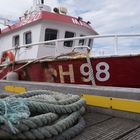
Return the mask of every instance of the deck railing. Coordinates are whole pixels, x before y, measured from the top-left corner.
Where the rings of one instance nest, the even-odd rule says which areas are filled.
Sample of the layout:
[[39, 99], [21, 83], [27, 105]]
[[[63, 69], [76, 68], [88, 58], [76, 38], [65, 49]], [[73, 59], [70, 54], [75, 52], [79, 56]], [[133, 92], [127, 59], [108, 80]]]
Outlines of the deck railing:
[[[72, 41], [84, 39], [94, 39], [92, 40], [99, 38], [97, 39], [102, 39], [113, 38], [114, 40], [114, 49], [115, 55], [118, 55], [118, 45], [119, 47], [118, 42], [118, 40], [121, 38], [127, 38], [140, 37], [140, 33], [136, 33], [138, 34], [115, 34], [101, 35], [97, 35], [85, 36], [81, 37], [67, 38], [54, 40], [46, 41], [39, 42], [30, 44], [23, 45], [13, 48], [5, 50], [4, 53], [5, 51], [20, 50], [22, 48], [27, 48], [34, 47], [36, 46], [45, 44], [50, 43], [55, 43], [55, 46], [58, 46], [58, 43], [61, 42], [68, 41]], [[93, 50], [94, 48], [94, 43], [92, 48]]]

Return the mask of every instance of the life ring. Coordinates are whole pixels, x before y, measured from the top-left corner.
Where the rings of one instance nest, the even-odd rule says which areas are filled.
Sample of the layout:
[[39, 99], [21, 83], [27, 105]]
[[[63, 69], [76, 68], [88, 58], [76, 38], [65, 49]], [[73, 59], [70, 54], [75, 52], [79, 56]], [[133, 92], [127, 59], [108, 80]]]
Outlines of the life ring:
[[10, 51], [6, 51], [2, 53], [2, 58], [1, 56], [0, 64], [2, 64], [8, 57], [9, 59], [10, 60], [8, 61], [13, 62], [15, 58], [13, 53]]

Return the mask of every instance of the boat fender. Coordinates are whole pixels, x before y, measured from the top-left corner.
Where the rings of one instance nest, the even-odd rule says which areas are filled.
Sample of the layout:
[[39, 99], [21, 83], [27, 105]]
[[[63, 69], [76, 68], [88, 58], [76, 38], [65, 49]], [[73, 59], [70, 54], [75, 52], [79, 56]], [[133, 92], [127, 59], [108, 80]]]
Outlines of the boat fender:
[[9, 51], [6, 51], [2, 53], [2, 58], [1, 56], [0, 64], [1, 64], [7, 59], [5, 58], [9, 58], [9, 61], [12, 62], [13, 62], [15, 58], [13, 53], [11, 51], [7, 52]]
[[19, 80], [19, 78], [18, 73], [14, 72], [9, 72], [6, 77], [6, 80], [11, 81], [15, 81]]

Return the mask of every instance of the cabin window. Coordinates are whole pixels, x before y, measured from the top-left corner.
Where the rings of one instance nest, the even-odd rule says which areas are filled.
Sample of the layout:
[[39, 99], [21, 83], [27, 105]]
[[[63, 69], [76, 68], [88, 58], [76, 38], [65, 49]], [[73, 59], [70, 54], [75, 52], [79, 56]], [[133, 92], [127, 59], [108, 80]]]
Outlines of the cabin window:
[[17, 35], [13, 37], [13, 47], [18, 47], [20, 44], [20, 37], [21, 36]]
[[25, 44], [31, 44], [32, 42], [32, 33], [31, 32], [27, 32], [26, 34], [25, 32]]
[[89, 39], [88, 44], [89, 47], [92, 47], [92, 44], [93, 40], [91, 39]]
[[57, 35], [58, 31], [53, 29], [46, 29], [45, 32], [45, 41], [54, 40], [58, 39], [57, 38]]
[[[75, 36], [75, 33], [67, 31], [65, 33], [65, 38], [71, 38]], [[73, 40], [69, 41], [65, 41], [64, 43], [64, 46], [68, 47], [72, 47], [73, 45]]]
[[[80, 47], [82, 44], [82, 47], [85, 43], [85, 39], [80, 39], [79, 42]], [[84, 37], [86, 35], [80, 35], [80, 37]]]

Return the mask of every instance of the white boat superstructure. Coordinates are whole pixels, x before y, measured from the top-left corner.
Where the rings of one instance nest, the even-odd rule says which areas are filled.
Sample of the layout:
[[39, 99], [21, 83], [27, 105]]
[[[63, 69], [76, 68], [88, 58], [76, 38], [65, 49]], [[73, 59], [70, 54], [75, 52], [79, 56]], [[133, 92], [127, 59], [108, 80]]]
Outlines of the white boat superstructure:
[[[1, 53], [9, 49], [18, 48], [19, 46], [28, 45], [33, 43], [47, 41], [59, 39], [64, 38], [68, 38], [84, 36], [94, 35], [98, 34], [94, 31], [90, 25], [90, 22], [84, 22], [81, 17], [75, 18], [67, 15], [67, 9], [63, 7], [54, 8], [54, 12], [51, 12], [51, 8], [48, 6], [44, 5], [44, 1], [37, 1], [39, 2], [35, 2], [33, 7], [25, 12], [23, 17], [20, 17], [18, 21], [14, 24], [9, 26], [1, 31], [0, 37], [0, 41]], [[59, 44], [57, 44], [57, 50], [55, 47], [54, 43], [49, 43], [42, 45], [36, 45], [36, 47], [28, 47], [20, 49], [17, 53], [16, 56], [15, 60], [18, 61], [23, 60], [40, 58], [42, 56], [54, 56], [54, 57], [62, 54], [71, 52], [74, 46], [78, 46], [81, 43], [86, 46], [91, 45], [93, 41], [89, 40], [74, 41], [70, 40], [72, 41], [59, 42]]]

